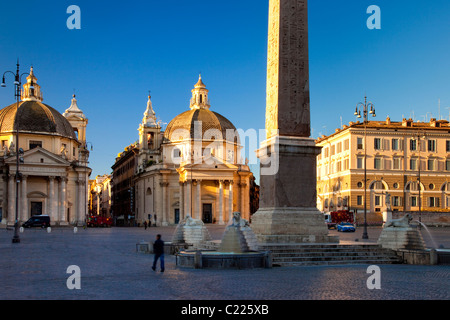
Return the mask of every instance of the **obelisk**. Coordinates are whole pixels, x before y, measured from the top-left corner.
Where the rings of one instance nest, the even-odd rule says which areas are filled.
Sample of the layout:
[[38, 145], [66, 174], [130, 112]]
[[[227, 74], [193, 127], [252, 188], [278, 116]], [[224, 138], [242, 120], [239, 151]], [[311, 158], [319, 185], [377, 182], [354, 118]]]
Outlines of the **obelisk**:
[[267, 140], [261, 143], [261, 147], [257, 152], [261, 161], [260, 192], [260, 209], [253, 215], [251, 227], [261, 243], [284, 243], [329, 242], [335, 239], [328, 236], [328, 230], [323, 217], [316, 207], [316, 158], [320, 151], [311, 137], [310, 117], [308, 22], [307, 0], [269, 0], [269, 18], [266, 121]]

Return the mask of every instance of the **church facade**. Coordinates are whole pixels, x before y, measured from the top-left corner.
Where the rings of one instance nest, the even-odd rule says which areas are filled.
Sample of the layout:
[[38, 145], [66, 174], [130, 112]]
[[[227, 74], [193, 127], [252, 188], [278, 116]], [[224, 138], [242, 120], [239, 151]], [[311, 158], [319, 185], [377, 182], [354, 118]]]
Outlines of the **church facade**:
[[165, 226], [178, 223], [187, 216], [209, 223], [227, 224], [235, 211], [241, 212], [244, 219], [250, 219], [250, 186], [254, 178], [248, 165], [243, 163], [239, 136], [233, 124], [223, 116], [210, 110], [209, 92], [200, 77], [192, 92], [189, 109], [173, 119], [164, 131], [157, 120], [150, 97], [144, 117], [139, 129], [139, 143], [136, 158], [136, 173], [133, 186], [133, 192], [135, 199], [135, 218], [137, 223], [151, 220], [152, 224]]
[[[32, 67], [26, 82], [23, 86], [21, 101], [0, 110], [0, 139], [1, 143], [0, 158], [0, 169], [2, 173], [2, 182], [0, 188], [0, 194], [1, 226], [5, 227], [14, 225], [17, 213], [19, 224], [26, 221], [33, 215], [48, 215], [51, 219], [51, 225], [81, 225], [85, 222], [86, 208], [87, 182], [91, 170], [87, 165], [90, 152], [86, 150], [86, 128], [88, 120], [78, 106], [74, 95], [71, 105], [63, 115], [53, 108], [43, 103], [43, 97]], [[16, 148], [18, 144], [20, 154], [19, 169], [17, 165], [17, 157]], [[20, 178], [16, 179], [17, 168]], [[18, 131], [19, 140], [15, 137]]]

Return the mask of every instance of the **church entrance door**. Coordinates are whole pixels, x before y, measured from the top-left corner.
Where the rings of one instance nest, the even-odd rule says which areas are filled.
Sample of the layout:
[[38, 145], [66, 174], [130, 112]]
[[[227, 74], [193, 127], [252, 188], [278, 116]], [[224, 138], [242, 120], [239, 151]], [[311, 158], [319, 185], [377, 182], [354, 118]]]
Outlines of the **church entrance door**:
[[42, 215], [43, 211], [43, 203], [41, 202], [31, 202], [31, 216], [40, 215]]
[[175, 217], [175, 224], [179, 224], [180, 220], [180, 209], [175, 209], [174, 215]]
[[212, 204], [203, 204], [203, 222], [206, 223], [212, 223]]

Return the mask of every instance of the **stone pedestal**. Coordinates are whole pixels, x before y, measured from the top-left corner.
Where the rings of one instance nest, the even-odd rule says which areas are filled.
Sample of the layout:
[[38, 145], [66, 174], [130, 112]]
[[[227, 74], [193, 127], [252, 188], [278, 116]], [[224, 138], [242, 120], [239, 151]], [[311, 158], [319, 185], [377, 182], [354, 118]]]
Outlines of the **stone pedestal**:
[[177, 244], [182, 243], [191, 244], [195, 248], [199, 246], [203, 241], [207, 241], [211, 240], [210, 234], [206, 227], [203, 225], [187, 226], [189, 225], [180, 225], [176, 230], [173, 238], [172, 243]]
[[258, 156], [261, 160], [261, 172], [260, 209], [253, 215], [251, 226], [260, 243], [297, 243], [312, 242], [317, 243], [338, 242], [338, 238], [328, 236], [328, 229], [322, 214], [316, 207], [317, 196], [316, 189], [316, 158], [321, 149], [315, 146], [314, 139], [294, 137], [284, 137], [276, 136], [262, 143], [262, 147], [258, 151]]
[[392, 220], [392, 211], [388, 209], [388, 210], [383, 211], [382, 215], [383, 219], [383, 224], [385, 224]]
[[226, 229], [220, 246], [218, 252], [243, 253], [253, 251], [258, 251], [258, 241], [255, 235], [250, 227], [245, 227], [235, 226], [231, 225]]
[[387, 249], [398, 250], [425, 250], [425, 245], [424, 241], [420, 232], [417, 228], [409, 227], [389, 227], [383, 229], [381, 234], [378, 240], [378, 244]]
[[339, 243], [338, 236], [329, 236], [327, 227], [324, 221], [323, 216], [316, 208], [264, 208], [259, 210], [254, 216], [252, 220], [252, 227], [260, 244], [269, 243]]

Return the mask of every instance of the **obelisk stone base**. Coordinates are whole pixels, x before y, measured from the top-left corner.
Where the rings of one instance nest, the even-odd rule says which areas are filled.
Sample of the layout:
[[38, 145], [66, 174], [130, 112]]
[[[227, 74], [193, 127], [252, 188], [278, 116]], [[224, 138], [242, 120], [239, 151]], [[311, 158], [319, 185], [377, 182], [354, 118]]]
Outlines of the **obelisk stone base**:
[[260, 243], [321, 243], [338, 242], [338, 238], [328, 236], [328, 229], [322, 213], [316, 207], [317, 200], [316, 185], [316, 158], [321, 149], [316, 147], [313, 139], [297, 137], [276, 136], [262, 143], [257, 155], [261, 160], [261, 194], [260, 209], [253, 215], [251, 226]]
[[259, 210], [253, 217], [251, 226], [260, 244], [275, 243], [335, 243], [339, 242], [338, 237], [328, 235], [328, 229], [324, 221], [323, 215], [315, 208], [264, 208]]

